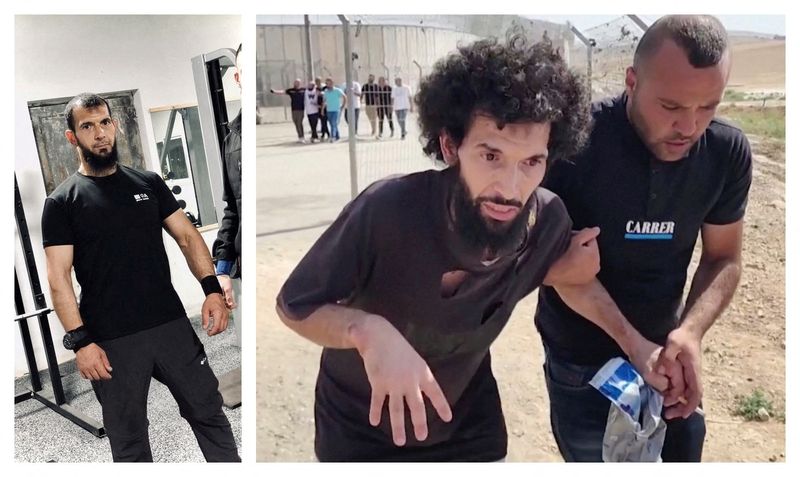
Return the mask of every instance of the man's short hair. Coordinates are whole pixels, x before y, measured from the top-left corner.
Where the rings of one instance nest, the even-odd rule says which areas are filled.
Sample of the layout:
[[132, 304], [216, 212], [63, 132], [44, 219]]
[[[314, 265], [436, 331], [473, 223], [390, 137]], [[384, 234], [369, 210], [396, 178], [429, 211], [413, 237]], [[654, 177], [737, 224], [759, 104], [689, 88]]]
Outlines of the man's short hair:
[[70, 131], [75, 132], [74, 115], [73, 113], [75, 108], [80, 108], [91, 109], [105, 105], [110, 115], [111, 115], [111, 109], [107, 100], [96, 94], [86, 92], [88, 93], [82, 93], [72, 98], [67, 104], [64, 112], [67, 125]]
[[548, 40], [530, 44], [522, 33], [511, 31], [504, 44], [493, 38], [476, 41], [469, 45], [459, 47], [457, 51], [436, 62], [431, 73], [421, 81], [416, 99], [424, 152], [438, 160], [445, 161], [439, 142], [440, 132], [446, 132], [458, 146], [463, 140], [477, 113], [485, 114], [495, 119], [500, 128], [509, 123], [551, 123], [548, 147], [549, 159], [568, 158], [576, 154], [586, 142], [590, 130], [589, 98], [581, 76], [569, 70], [568, 65]]
[[659, 50], [665, 40], [672, 40], [685, 52], [691, 65], [696, 68], [702, 68], [712, 66], [719, 63], [728, 47], [728, 35], [722, 23], [715, 17], [708, 15], [668, 15], [660, 18], [647, 29], [638, 44], [634, 56], [634, 68], [636, 68]]
[[242, 50], [242, 43], [240, 43], [235, 53], [235, 63], [238, 64], [238, 59], [240, 54]]

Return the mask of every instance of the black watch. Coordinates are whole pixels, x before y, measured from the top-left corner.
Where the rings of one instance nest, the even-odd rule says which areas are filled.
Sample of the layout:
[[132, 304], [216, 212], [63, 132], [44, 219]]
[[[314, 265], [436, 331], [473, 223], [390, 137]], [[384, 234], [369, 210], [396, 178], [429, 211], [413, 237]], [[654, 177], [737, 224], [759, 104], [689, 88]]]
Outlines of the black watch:
[[93, 342], [93, 341], [89, 333], [84, 326], [80, 327], [66, 333], [63, 338], [63, 346], [67, 349], [76, 352], [81, 348]]

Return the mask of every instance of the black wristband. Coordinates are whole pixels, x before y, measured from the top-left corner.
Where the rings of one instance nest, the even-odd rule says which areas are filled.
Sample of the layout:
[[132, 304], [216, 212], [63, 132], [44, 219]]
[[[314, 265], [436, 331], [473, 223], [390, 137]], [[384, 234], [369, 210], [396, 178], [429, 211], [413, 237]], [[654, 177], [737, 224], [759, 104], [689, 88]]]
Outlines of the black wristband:
[[85, 346], [94, 342], [94, 340], [86, 328], [83, 325], [66, 333], [63, 340], [63, 344], [66, 349], [71, 350], [76, 353], [80, 349]]
[[200, 280], [200, 283], [204, 293], [207, 296], [213, 293], [223, 294], [222, 289], [216, 276], [214, 275], [209, 275]]

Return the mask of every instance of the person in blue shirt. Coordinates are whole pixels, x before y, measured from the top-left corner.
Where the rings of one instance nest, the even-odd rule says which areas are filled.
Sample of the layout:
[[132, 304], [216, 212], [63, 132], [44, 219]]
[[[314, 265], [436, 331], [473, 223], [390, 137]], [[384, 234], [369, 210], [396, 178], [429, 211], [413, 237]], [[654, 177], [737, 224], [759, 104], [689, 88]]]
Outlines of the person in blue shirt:
[[330, 142], [334, 142], [339, 140], [340, 136], [338, 128], [338, 123], [340, 112], [347, 106], [347, 99], [342, 89], [335, 87], [332, 78], [326, 78], [326, 88], [323, 92], [324, 100], [324, 106], [326, 110], [327, 116], [330, 126]]

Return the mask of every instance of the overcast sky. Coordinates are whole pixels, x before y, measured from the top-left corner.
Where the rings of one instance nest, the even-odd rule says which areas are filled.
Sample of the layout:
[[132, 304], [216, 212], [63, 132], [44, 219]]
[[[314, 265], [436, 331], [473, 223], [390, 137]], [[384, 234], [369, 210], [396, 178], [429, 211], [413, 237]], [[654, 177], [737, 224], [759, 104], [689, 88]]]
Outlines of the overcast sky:
[[[717, 15], [728, 30], [734, 30], [770, 34], [785, 35], [785, 17], [781, 15]], [[580, 30], [585, 30], [615, 19], [622, 15], [523, 15], [527, 17], [546, 20], [558, 23], [564, 23], [568, 21]], [[648, 24], [654, 22], [660, 16], [656, 15], [641, 15], [640, 18]]]

